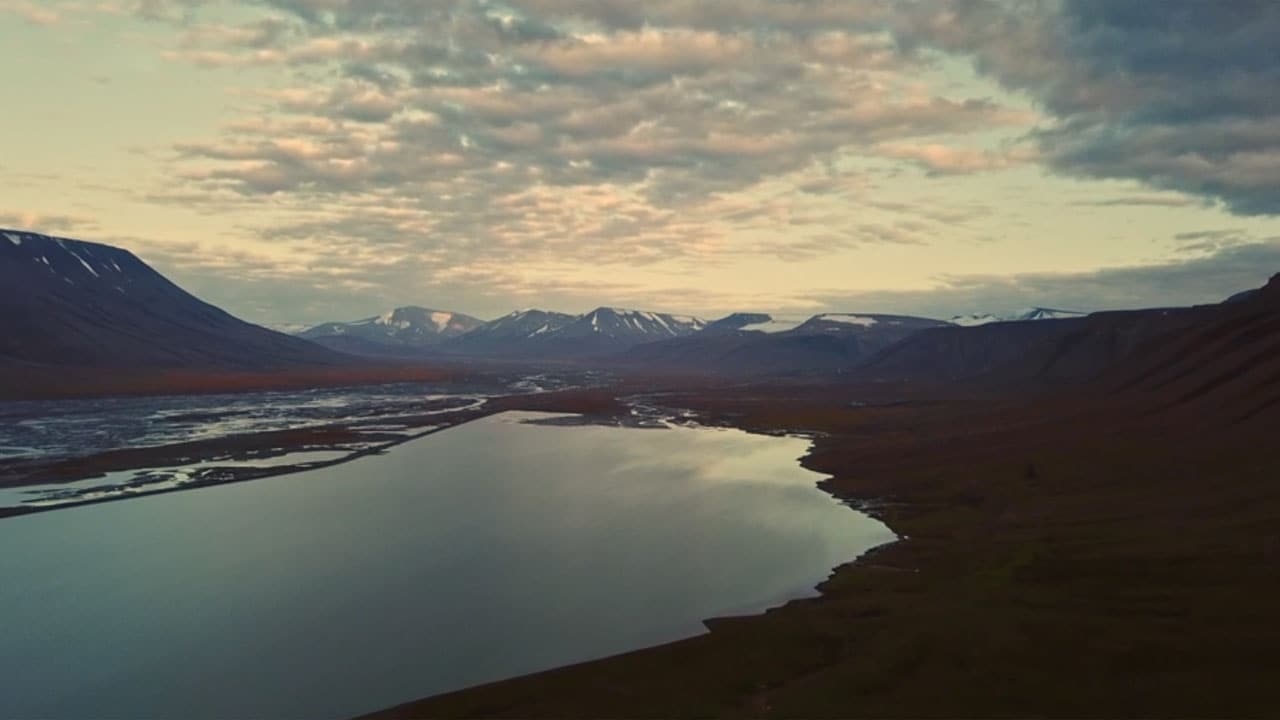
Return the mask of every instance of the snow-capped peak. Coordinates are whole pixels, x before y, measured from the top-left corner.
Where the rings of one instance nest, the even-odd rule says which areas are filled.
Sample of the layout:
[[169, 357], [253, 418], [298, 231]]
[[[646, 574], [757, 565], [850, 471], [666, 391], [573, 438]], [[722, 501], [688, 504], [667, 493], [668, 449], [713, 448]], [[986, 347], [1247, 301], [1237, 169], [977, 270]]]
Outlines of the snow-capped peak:
[[873, 317], [845, 314], [821, 314], [814, 317], [815, 319], [844, 324], [865, 327], [871, 327], [878, 324], [879, 320]]
[[1060, 319], [1079, 317], [1086, 315], [1087, 313], [1057, 309], [1036, 307], [1024, 310], [1017, 315], [1017, 319], [1022, 321]]
[[313, 327], [299, 334], [312, 340], [328, 336], [350, 335], [380, 343], [417, 345], [432, 344], [442, 339], [461, 335], [480, 326], [481, 321], [462, 314], [413, 306], [404, 306], [388, 311], [376, 316], [351, 322], [331, 322]]
[[1022, 310], [1005, 315], [996, 315], [989, 313], [975, 313], [968, 315], [959, 315], [951, 318], [950, 322], [956, 325], [971, 327], [1000, 322], [1018, 322], [1063, 319], [1087, 316], [1087, 313], [1048, 308], [1035, 307]]
[[582, 316], [564, 330], [571, 336], [596, 335], [617, 340], [644, 341], [677, 337], [690, 334], [703, 328], [706, 323], [695, 317], [611, 307], [598, 308]]
[[20, 230], [0, 230], [0, 236], [9, 242], [3, 245], [6, 257], [36, 264], [41, 273], [54, 275], [67, 284], [75, 285], [81, 282], [107, 281], [113, 291], [124, 293], [131, 280], [120, 266], [120, 262], [131, 263], [132, 257], [127, 251], [95, 243], [56, 237]]
[[973, 313], [968, 315], [956, 315], [949, 320], [953, 324], [964, 327], [973, 327], [1002, 321], [1001, 317], [988, 313]]
[[783, 332], [795, 329], [808, 320], [808, 317], [783, 317], [769, 315], [767, 320], [757, 322], [742, 326], [739, 330], [761, 332], [768, 334]]

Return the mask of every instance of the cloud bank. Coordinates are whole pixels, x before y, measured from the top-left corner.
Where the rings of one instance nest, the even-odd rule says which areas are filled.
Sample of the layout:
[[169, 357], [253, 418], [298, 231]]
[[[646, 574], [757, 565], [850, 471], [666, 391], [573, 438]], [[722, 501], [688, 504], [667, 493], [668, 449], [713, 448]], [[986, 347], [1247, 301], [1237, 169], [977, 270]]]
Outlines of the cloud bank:
[[[1046, 292], [1041, 304], [1079, 305], [1054, 273], [942, 274], [967, 246], [1021, 243], [1017, 201], [982, 181], [1004, 174], [1128, 182], [1124, 190], [1061, 202], [1060, 212], [1227, 210], [1241, 217], [1264, 218], [1280, 211], [1280, 107], [1275, 102], [1280, 56], [1268, 50], [1280, 32], [1280, 5], [1264, 0], [1048, 0], [1044, 2], [851, 0], [591, 0], [134, 0], [9, 2], [0, 12], [40, 26], [71, 25], [94, 13], [131, 18], [160, 37], [161, 57], [229, 94], [230, 115], [218, 130], [153, 149], [166, 179], [142, 198], [152, 206], [201, 215], [235, 242], [124, 238], [212, 298], [231, 297], [254, 316], [320, 319], [354, 301], [366, 312], [389, 303], [432, 302], [482, 314], [515, 304], [631, 303], [692, 312], [750, 302], [775, 279], [839, 261], [856, 274], [867, 256], [905, 271], [909, 249], [938, 248], [939, 266], [915, 272], [941, 284], [935, 309], [955, 301], [958, 311], [1002, 307], [1013, 288]], [[1219, 294], [1244, 276], [1208, 261], [1271, 248], [1256, 232], [1203, 225], [1168, 233], [1158, 273], [1201, 273]], [[1161, 289], [1105, 291], [1080, 274], [1101, 301], [1154, 302]], [[806, 306], [840, 299], [839, 292], [806, 295], [793, 280], [772, 299]], [[1188, 279], [1163, 286], [1168, 301], [1208, 295]], [[734, 289], [705, 279], [755, 267]], [[1095, 278], [1146, 287], [1132, 268]], [[46, 214], [51, 229], [74, 227]], [[848, 297], [913, 298], [891, 293]], [[12, 220], [34, 216], [8, 207]]]

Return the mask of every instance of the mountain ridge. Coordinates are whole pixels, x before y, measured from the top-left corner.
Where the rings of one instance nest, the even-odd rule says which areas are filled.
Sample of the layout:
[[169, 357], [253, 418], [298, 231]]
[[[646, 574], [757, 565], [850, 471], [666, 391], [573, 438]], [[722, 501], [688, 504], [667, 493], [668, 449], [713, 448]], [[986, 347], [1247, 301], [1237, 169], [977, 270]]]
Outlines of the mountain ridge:
[[104, 244], [58, 237], [22, 230], [0, 229], [0, 364], [33, 367], [234, 369], [238, 370], [345, 365], [353, 359], [300, 339], [243, 321], [185, 291], [128, 250]]
[[1001, 322], [1022, 322], [1067, 319], [1086, 316], [1088, 313], [1083, 312], [1042, 307], [1033, 307], [1005, 315], [997, 315], [989, 313], [975, 313], [968, 315], [958, 315], [951, 318], [950, 323], [964, 327], [972, 327]]

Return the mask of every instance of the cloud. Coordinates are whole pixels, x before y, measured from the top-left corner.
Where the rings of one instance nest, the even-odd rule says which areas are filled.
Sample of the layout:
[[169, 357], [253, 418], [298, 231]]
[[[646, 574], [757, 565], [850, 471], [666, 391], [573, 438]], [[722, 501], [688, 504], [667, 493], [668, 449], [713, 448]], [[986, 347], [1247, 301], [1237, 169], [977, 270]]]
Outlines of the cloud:
[[0, 212], [0, 227], [52, 234], [91, 231], [97, 227], [97, 223], [90, 219], [75, 216], [18, 211]]
[[1074, 204], [1083, 206], [1110, 207], [1127, 206], [1138, 207], [1186, 207], [1203, 206], [1209, 204], [1207, 200], [1197, 197], [1178, 194], [1156, 193], [1134, 194], [1090, 200], [1078, 201]]
[[59, 12], [55, 9], [37, 4], [28, 0], [4, 0], [0, 5], [0, 13], [9, 13], [17, 16], [29, 24], [45, 26], [57, 24], [62, 18]]
[[[145, 200], [216, 218], [226, 245], [145, 244], [163, 266], [228, 302], [299, 303], [298, 320], [343, 307], [325, 292], [367, 305], [360, 312], [406, 302], [446, 305], [481, 313], [536, 297], [571, 308], [590, 302], [642, 302], [676, 310], [751, 298], [686, 285], [738, 263], [810, 263], [838, 255], [869, 275], [922, 245], [971, 243], [1019, 229], [1024, 206], [976, 203], [969, 188], [1026, 177], [965, 178], [1037, 163], [1061, 175], [1137, 180], [1150, 188], [1062, 204], [1187, 208], [1221, 202], [1238, 213], [1270, 213], [1277, 196], [1273, 55], [1244, 49], [1264, 44], [1275, 13], [1267, 3], [1093, 2], [746, 0], [701, 3], [690, 0], [143, 0], [112, 6], [152, 21], [149, 32], [168, 34], [163, 58], [197, 67], [194, 76], [214, 87], [231, 85], [224, 124], [164, 148], [165, 187], [146, 192]], [[1252, 235], [1205, 236], [1166, 239], [1161, 246], [1186, 264], [1259, 243]], [[809, 307], [821, 300], [779, 291], [775, 301]], [[957, 58], [972, 58], [981, 81], [957, 71]], [[939, 280], [959, 293], [970, 280]], [[993, 278], [980, 278], [978, 286], [1009, 289]], [[951, 194], [924, 197], [922, 185]], [[852, 258], [869, 247], [867, 266]]]
[[1047, 166], [1060, 173], [1077, 177], [1137, 179], [1151, 186], [1223, 202], [1233, 212], [1245, 215], [1280, 214], [1280, 109], [1275, 102], [1275, 88], [1280, 82], [1280, 56], [1268, 50], [1280, 34], [1280, 4], [1265, 0], [1206, 2], [1199, 0], [1070, 0], [1041, 4], [973, 0], [942, 5], [925, 4], [895, 21], [904, 47], [926, 46], [971, 56], [978, 70], [1036, 98], [1056, 122], [1033, 132]]
[[971, 312], [1007, 312], [1030, 307], [1049, 307], [1091, 312], [1100, 310], [1183, 306], [1218, 302], [1239, 291], [1262, 286], [1280, 266], [1280, 237], [1211, 247], [1208, 252], [1164, 263], [1107, 268], [1087, 272], [1065, 273], [1039, 272], [1008, 275], [950, 275], [938, 277], [936, 287], [927, 290], [845, 293], [835, 290], [810, 296], [812, 301], [833, 311], [882, 312], [902, 312], [943, 319]]
[[1221, 229], [1184, 232], [1175, 234], [1174, 239], [1178, 251], [1184, 253], [1215, 253], [1224, 249], [1252, 243], [1257, 241], [1248, 233], [1240, 228]]
[[[317, 245], [356, 238], [375, 244], [394, 238], [398, 252], [418, 254], [420, 278], [459, 280], [459, 266], [495, 273], [501, 264], [543, 272], [567, 264], [637, 268], [694, 261], [703, 267], [750, 255], [810, 259], [866, 244], [928, 242], [930, 234], [903, 222], [841, 221], [858, 173], [845, 166], [860, 159], [1002, 129], [1023, 133], [1038, 116], [987, 97], [933, 92], [917, 80], [931, 61], [900, 50], [877, 22], [881, 11], [826, 2], [715, 4], [660, 2], [640, 8], [623, 2], [575, 3], [521, 0], [503, 5], [465, 0], [426, 3], [403, 0], [262, 0], [261, 17], [234, 24], [187, 22], [169, 56], [205, 67], [271, 67], [283, 81], [246, 95], [250, 106], [218, 135], [175, 144], [170, 168], [176, 183], [151, 199], [219, 212], [271, 210], [279, 219], [246, 230], [262, 242], [307, 238]], [[807, 192], [775, 195], [770, 213], [744, 214], [768, 185], [808, 187]], [[976, 160], [956, 152], [930, 156], [939, 171], [975, 169]], [[1014, 163], [1011, 152], [982, 156], [991, 165]], [[774, 234], [767, 243], [742, 233]]]
[[1015, 150], [1001, 152], [953, 147], [939, 143], [920, 144], [898, 143], [885, 143], [873, 147], [872, 152], [881, 156], [909, 161], [924, 169], [929, 175], [954, 175], [971, 174], [1005, 169], [1032, 160], [1033, 153]]

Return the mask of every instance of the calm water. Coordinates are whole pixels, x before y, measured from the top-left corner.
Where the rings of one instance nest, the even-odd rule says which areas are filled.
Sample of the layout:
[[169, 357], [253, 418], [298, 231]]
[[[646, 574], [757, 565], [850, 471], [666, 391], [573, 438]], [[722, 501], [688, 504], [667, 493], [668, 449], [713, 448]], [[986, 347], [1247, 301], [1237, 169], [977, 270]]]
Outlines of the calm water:
[[808, 441], [709, 429], [652, 430], [529, 425], [511, 413], [471, 423], [346, 465], [254, 482], [0, 520], [0, 718], [340, 718], [453, 689], [702, 633], [701, 618], [763, 609], [811, 590], [834, 566], [894, 537], [884, 526], [841, 505], [814, 487], [819, 477], [797, 465]]

